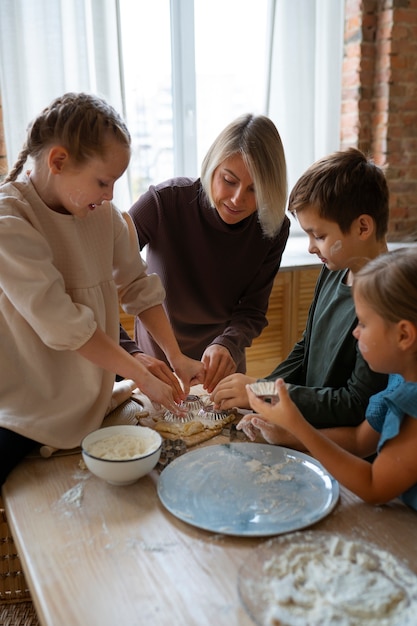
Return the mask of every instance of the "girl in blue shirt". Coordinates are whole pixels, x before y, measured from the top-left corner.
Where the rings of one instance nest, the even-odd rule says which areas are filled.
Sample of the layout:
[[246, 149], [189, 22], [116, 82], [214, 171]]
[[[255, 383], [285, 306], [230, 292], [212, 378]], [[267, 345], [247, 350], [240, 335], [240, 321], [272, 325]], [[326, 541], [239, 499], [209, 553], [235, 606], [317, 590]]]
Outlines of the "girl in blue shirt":
[[[276, 381], [280, 402], [273, 406], [257, 398], [248, 385], [247, 389], [251, 407], [266, 420], [287, 430], [342, 484], [368, 503], [383, 504], [400, 495], [406, 504], [417, 510], [417, 281], [417, 249], [410, 247], [384, 254], [369, 262], [356, 274], [353, 285], [353, 294], [358, 320], [354, 333], [362, 355], [372, 370], [390, 375], [388, 387], [371, 399], [364, 422], [356, 427], [342, 427], [325, 430], [317, 430], [307, 422], [290, 398], [283, 380]], [[365, 459], [376, 452], [375, 460], [371, 463]]]

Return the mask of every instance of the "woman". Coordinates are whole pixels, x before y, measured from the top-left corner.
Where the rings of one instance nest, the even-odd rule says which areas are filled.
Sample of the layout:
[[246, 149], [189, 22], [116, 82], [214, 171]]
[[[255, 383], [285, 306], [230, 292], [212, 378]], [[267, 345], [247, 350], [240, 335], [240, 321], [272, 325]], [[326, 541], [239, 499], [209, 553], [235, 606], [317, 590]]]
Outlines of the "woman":
[[[176, 178], [151, 187], [131, 208], [129, 212], [136, 227], [141, 250], [147, 245], [148, 270], [159, 275], [166, 290], [165, 308], [182, 352], [190, 357], [202, 360], [206, 369], [204, 386], [210, 393], [219, 381], [229, 374], [246, 371], [245, 350], [267, 324], [266, 313], [271, 290], [289, 234], [289, 220], [285, 215], [287, 192], [286, 162], [281, 139], [273, 122], [267, 117], [247, 114], [238, 118], [224, 129], [213, 143], [203, 161], [200, 179]], [[136, 347], [125, 335], [122, 344], [131, 354], [139, 349], [163, 361], [165, 357], [137, 317], [135, 323]]]

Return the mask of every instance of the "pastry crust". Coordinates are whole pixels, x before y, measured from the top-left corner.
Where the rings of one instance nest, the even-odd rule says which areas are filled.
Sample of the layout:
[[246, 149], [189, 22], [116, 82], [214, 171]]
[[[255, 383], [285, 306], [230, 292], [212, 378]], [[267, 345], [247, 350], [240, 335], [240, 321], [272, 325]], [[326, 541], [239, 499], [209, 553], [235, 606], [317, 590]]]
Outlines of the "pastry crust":
[[220, 430], [227, 424], [233, 421], [238, 416], [234, 413], [230, 413], [230, 414], [220, 420], [214, 420], [209, 419], [203, 420], [203, 424], [205, 429], [212, 430]]
[[201, 422], [197, 421], [181, 422], [168, 422], [164, 420], [157, 420], [154, 425], [154, 429], [163, 434], [164, 432], [177, 435], [180, 437], [188, 436], [204, 431], [204, 426]]

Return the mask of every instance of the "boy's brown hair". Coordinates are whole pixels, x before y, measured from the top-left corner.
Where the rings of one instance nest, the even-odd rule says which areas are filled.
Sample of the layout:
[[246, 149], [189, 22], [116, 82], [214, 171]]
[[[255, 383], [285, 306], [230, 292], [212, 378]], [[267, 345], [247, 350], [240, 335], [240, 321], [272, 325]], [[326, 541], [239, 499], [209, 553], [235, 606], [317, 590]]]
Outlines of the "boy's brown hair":
[[296, 217], [297, 213], [309, 206], [315, 206], [322, 218], [337, 223], [343, 233], [348, 233], [353, 221], [361, 215], [366, 214], [372, 217], [375, 223], [377, 241], [383, 239], [386, 235], [388, 229], [389, 209], [389, 192], [386, 178], [382, 169], [369, 159], [359, 150], [355, 148], [350, 148], [344, 151], [338, 151], [317, 161], [304, 172], [295, 185], [290, 194], [288, 210]]

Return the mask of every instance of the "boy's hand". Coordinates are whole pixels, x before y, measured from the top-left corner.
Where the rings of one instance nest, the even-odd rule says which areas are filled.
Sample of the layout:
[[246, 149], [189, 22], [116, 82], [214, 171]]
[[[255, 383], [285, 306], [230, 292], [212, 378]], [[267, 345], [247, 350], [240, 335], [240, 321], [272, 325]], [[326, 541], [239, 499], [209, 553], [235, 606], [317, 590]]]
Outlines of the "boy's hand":
[[246, 385], [255, 382], [257, 379], [240, 373], [235, 373], [225, 378], [219, 382], [211, 394], [210, 397], [213, 402], [216, 409], [225, 410], [231, 409], [235, 407], [242, 408], [250, 408], [248, 397], [246, 391]]

